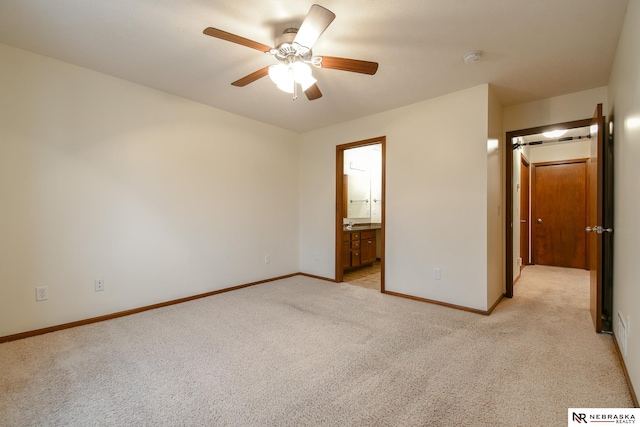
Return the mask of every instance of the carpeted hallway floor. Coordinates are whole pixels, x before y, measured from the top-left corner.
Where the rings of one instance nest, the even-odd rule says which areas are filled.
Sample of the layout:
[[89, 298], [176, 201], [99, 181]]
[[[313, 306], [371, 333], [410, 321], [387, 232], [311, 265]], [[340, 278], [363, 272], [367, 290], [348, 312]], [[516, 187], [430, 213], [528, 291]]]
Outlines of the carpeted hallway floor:
[[279, 426], [322, 425], [357, 426], [554, 426], [567, 425], [567, 407], [627, 407], [633, 404], [610, 336], [593, 333], [588, 306], [587, 271], [535, 266], [526, 268], [515, 289], [516, 298], [502, 301], [490, 317], [382, 294], [370, 289], [298, 276], [121, 318], [0, 345], [0, 426], [130, 426]]

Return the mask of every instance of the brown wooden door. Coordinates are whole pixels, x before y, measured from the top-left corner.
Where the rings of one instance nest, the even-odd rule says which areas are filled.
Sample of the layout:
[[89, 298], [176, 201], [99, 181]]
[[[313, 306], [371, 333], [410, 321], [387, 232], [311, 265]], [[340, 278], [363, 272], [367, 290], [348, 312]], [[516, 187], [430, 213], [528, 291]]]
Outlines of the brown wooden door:
[[523, 157], [521, 157], [520, 182], [520, 256], [522, 260], [521, 270], [525, 266], [530, 264], [529, 236], [530, 230], [530, 194], [529, 187], [530, 171], [529, 162]]
[[[604, 145], [604, 118], [602, 112], [602, 104], [598, 104], [591, 124], [591, 152], [589, 180], [589, 226], [588, 230], [603, 226], [604, 199], [603, 195], [604, 179], [603, 157]], [[602, 332], [602, 319], [603, 273], [602, 269], [603, 257], [603, 237], [602, 232], [591, 231], [587, 233], [589, 244], [590, 295], [590, 309], [596, 332]]]
[[532, 209], [532, 234], [533, 264], [585, 269], [587, 265], [586, 248], [587, 241], [585, 233], [587, 206], [587, 174], [586, 159], [533, 164], [532, 175], [533, 204]]

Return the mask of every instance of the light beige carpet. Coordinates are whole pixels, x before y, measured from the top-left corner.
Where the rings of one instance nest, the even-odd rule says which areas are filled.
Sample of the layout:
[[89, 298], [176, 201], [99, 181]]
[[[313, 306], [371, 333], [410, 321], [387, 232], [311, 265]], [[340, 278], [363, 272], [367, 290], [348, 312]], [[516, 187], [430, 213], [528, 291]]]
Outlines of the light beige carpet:
[[489, 317], [386, 295], [360, 287], [326, 282], [299, 276], [122, 318], [0, 345], [0, 426], [110, 426], [275, 426], [279, 425], [384, 426], [559, 426], [566, 425], [567, 407], [623, 407], [633, 405], [610, 336], [593, 333], [588, 308], [588, 283], [586, 271], [528, 266], [515, 289], [516, 298], [503, 301]]

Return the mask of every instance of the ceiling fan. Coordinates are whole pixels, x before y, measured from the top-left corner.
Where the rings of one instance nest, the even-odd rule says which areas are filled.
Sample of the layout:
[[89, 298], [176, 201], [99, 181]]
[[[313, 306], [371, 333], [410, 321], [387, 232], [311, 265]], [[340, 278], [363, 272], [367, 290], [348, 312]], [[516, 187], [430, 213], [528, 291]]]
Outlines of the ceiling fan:
[[207, 35], [258, 50], [267, 54], [272, 55], [278, 60], [278, 64], [265, 67], [239, 79], [230, 84], [240, 87], [245, 86], [267, 75], [274, 81], [279, 89], [293, 94], [293, 100], [297, 98], [298, 84], [310, 101], [320, 98], [322, 94], [316, 83], [317, 79], [313, 78], [310, 65], [319, 68], [325, 68], [372, 75], [376, 73], [379, 64], [374, 62], [327, 56], [313, 56], [311, 49], [319, 37], [335, 18], [335, 14], [324, 7], [313, 4], [299, 29], [295, 28], [289, 28], [276, 38], [274, 48], [219, 29], [208, 27], [202, 32]]

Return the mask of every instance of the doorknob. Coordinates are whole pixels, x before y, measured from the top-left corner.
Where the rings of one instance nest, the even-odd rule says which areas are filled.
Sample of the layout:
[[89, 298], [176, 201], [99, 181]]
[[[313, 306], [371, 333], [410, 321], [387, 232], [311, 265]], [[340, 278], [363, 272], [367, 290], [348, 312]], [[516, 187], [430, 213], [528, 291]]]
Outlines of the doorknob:
[[612, 233], [614, 230], [611, 228], [604, 228], [601, 226], [597, 226], [593, 227], [587, 226], [585, 229], [586, 232], [594, 232], [598, 234], [602, 234], [604, 232]]
[[524, 219], [521, 219], [520, 221], [521, 223], [525, 223], [528, 222]]
[[541, 218], [538, 218], [537, 221], [537, 223], [542, 223], [543, 222]]

